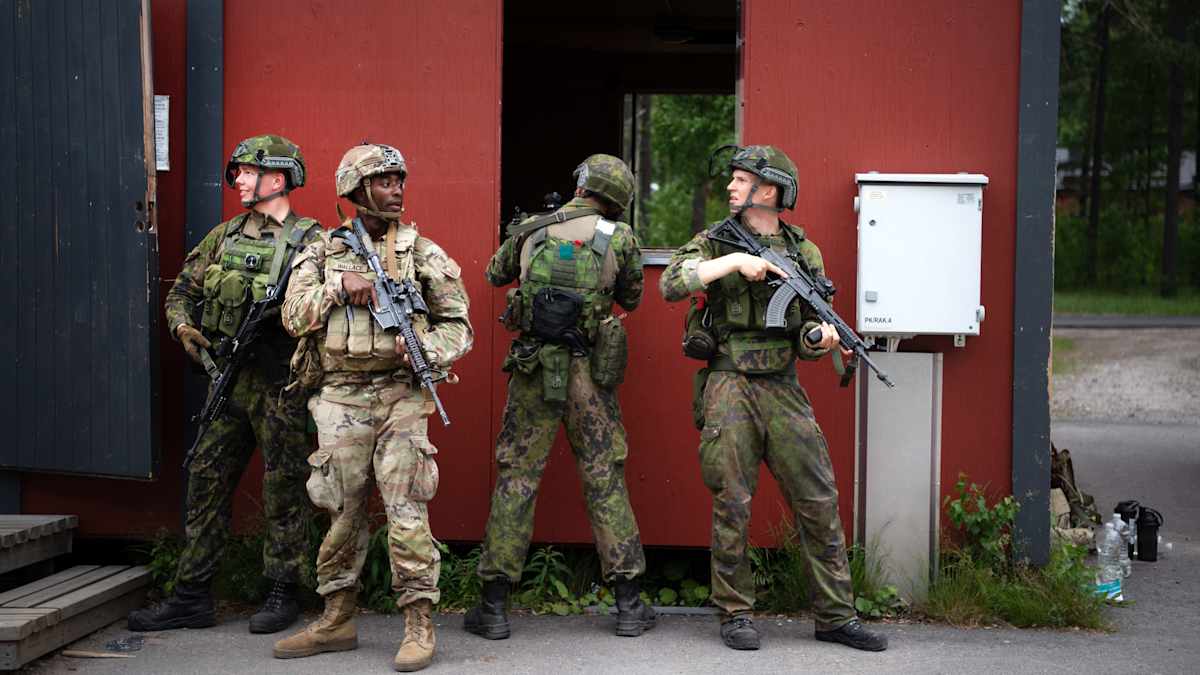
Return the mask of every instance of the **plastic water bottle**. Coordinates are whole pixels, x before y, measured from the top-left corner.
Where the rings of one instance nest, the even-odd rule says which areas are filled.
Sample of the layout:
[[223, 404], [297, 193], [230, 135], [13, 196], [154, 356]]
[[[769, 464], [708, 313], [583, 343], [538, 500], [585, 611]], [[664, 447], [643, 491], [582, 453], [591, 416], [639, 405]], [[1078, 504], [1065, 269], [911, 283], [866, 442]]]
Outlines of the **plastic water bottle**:
[[1096, 536], [1096, 546], [1098, 553], [1099, 570], [1097, 579], [1096, 592], [1107, 599], [1123, 601], [1122, 574], [1119, 549], [1124, 545], [1120, 535], [1112, 522], [1107, 522], [1102, 529], [1098, 530]]
[[1124, 521], [1120, 513], [1113, 513], [1111, 523], [1120, 536], [1121, 542], [1119, 553], [1119, 561], [1122, 577], [1127, 578], [1131, 576], [1132, 570], [1132, 564], [1129, 554], [1130, 544], [1132, 536], [1130, 525]]

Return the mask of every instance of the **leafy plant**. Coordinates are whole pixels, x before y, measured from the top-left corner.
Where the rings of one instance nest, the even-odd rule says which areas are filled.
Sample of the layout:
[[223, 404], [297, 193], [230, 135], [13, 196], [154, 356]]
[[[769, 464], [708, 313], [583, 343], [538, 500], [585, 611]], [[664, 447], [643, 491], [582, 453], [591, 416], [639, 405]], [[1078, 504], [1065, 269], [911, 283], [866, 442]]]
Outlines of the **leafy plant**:
[[161, 530], [153, 541], [133, 547], [132, 551], [136, 557], [146, 559], [145, 565], [150, 573], [155, 587], [164, 597], [169, 595], [173, 592], [175, 584], [175, 576], [181, 554], [183, 550], [183, 543], [182, 539], [169, 533], [165, 530]]
[[1007, 565], [1011, 551], [1011, 527], [1020, 505], [1010, 496], [1005, 496], [989, 508], [982, 487], [975, 483], [967, 484], [966, 473], [960, 473], [956, 486], [957, 497], [946, 496], [944, 502], [950, 522], [963, 534], [964, 547], [973, 559], [988, 567], [1001, 567]]

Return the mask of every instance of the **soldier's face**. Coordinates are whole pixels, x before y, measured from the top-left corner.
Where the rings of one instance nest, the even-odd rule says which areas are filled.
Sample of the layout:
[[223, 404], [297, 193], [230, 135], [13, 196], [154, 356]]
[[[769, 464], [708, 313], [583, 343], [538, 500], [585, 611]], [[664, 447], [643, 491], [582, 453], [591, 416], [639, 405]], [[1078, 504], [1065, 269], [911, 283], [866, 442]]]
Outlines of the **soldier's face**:
[[381, 211], [399, 213], [403, 210], [404, 179], [399, 172], [391, 172], [372, 177], [370, 181], [370, 189], [374, 202]]
[[[275, 171], [262, 171], [258, 166], [243, 164], [237, 167], [234, 179], [234, 184], [239, 193], [240, 199], [244, 202], [282, 190], [284, 182], [283, 174]], [[261, 182], [258, 179], [261, 172], [262, 178]], [[257, 184], [257, 194], [255, 193]]]
[[750, 194], [753, 187], [757, 183], [758, 187], [754, 192], [751, 203], [772, 206], [776, 203], [778, 190], [772, 185], [761, 181], [755, 174], [739, 169], [734, 169], [729, 183], [726, 188], [729, 195], [729, 206], [731, 214], [736, 214], [740, 209], [741, 205], [746, 203], [747, 198]]

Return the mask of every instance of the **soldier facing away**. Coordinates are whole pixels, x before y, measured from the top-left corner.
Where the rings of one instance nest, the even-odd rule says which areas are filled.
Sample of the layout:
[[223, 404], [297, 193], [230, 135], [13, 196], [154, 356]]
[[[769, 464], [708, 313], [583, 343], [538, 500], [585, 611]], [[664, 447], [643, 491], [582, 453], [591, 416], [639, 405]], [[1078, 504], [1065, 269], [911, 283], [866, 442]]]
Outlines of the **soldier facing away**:
[[[332, 523], [319, 549], [317, 563], [318, 593], [324, 597], [325, 613], [299, 633], [275, 643], [274, 657], [293, 658], [357, 648], [355, 610], [369, 539], [367, 500], [373, 484], [377, 486], [386, 508], [392, 584], [405, 617], [405, 634], [393, 665], [399, 671], [424, 669], [434, 657], [435, 639], [431, 611], [439, 596], [440, 557], [430, 530], [427, 507], [438, 487], [437, 451], [427, 437], [427, 420], [434, 403], [415, 379], [404, 343], [394, 331], [385, 332], [369, 311], [368, 304], [378, 305], [371, 269], [343, 238], [353, 225], [348, 220], [334, 233], [325, 233], [296, 259], [283, 308], [283, 322], [290, 333], [307, 341], [294, 359], [301, 383], [320, 388], [307, 402], [318, 429], [319, 449], [307, 459], [312, 469], [307, 488], [314, 504], [329, 511]], [[423, 342], [425, 358], [444, 381], [450, 365], [469, 351], [474, 336], [468, 318], [468, 301], [458, 265], [438, 245], [401, 220], [407, 167], [399, 151], [388, 145], [366, 144], [350, 148], [340, 163], [335, 177], [338, 196], [350, 199], [371, 241], [362, 243], [378, 253], [384, 271], [393, 281], [414, 283], [429, 311], [412, 317], [415, 330]]]
[[505, 639], [510, 633], [506, 602], [511, 584], [520, 580], [532, 534], [538, 486], [560, 423], [564, 424], [576, 461], [604, 578], [613, 585], [618, 611], [616, 634], [635, 637], [656, 625], [655, 613], [641, 601], [637, 579], [646, 569], [637, 524], [627, 494], [624, 472], [628, 449], [615, 387], [623, 378], [627, 352], [624, 328], [611, 309], [614, 301], [627, 310], [636, 309], [643, 294], [643, 273], [639, 246], [630, 226], [617, 220], [628, 205], [633, 193], [633, 175], [619, 158], [601, 154], [589, 157], [577, 169], [575, 198], [552, 214], [528, 219], [509, 228], [509, 236], [490, 260], [485, 278], [496, 287], [519, 281], [519, 287], [510, 291], [505, 326], [520, 331], [502, 367], [509, 374], [508, 395], [496, 447], [497, 474], [478, 572], [483, 581], [482, 603], [465, 614], [464, 629], [488, 639]]
[[[264, 460], [263, 507], [265, 512], [264, 575], [274, 583], [261, 609], [250, 618], [249, 629], [255, 633], [273, 633], [287, 628], [297, 618], [296, 585], [305, 547], [305, 524], [310, 509], [303, 488], [307, 447], [303, 402], [296, 397], [279, 396], [289, 379], [288, 363], [297, 343], [276, 320], [255, 344], [233, 387], [230, 401], [197, 446], [189, 469], [186, 508], [186, 544], [177, 568], [174, 593], [159, 605], [134, 611], [128, 617], [128, 629], [139, 631], [208, 627], [215, 624], [211, 586], [228, 536], [233, 493], [255, 447], [261, 448]], [[306, 242], [315, 241], [322, 227], [314, 220], [297, 216], [291, 209], [288, 193], [305, 184], [305, 163], [297, 145], [277, 135], [250, 137], [238, 144], [227, 163], [225, 178], [230, 187], [238, 190], [246, 212], [216, 226], [187, 257], [165, 301], [169, 331], [198, 364], [206, 357], [223, 366], [224, 346], [236, 333], [251, 304], [277, 283], [284, 265]]]
[[[867, 631], [856, 618], [843, 530], [838, 513], [836, 483], [825, 439], [816, 421], [807, 395], [796, 379], [795, 359], [817, 360], [839, 344], [838, 335], [831, 325], [817, 322], [810, 308], [795, 303], [788, 311], [788, 330], [766, 329], [765, 310], [773, 291], [765, 277], [784, 274], [776, 265], [709, 239], [703, 231], [674, 253], [659, 282], [666, 301], [680, 301], [695, 293], [704, 294], [715, 349], [698, 376], [697, 426], [701, 428], [700, 456], [702, 477], [713, 496], [711, 560], [712, 601], [722, 611], [721, 638], [732, 649], [758, 649], [760, 636], [750, 617], [756, 595], [747, 550], [747, 534], [760, 463], [766, 461], [794, 515], [812, 573], [817, 639], [874, 651], [886, 650], [887, 638]], [[761, 241], [816, 277], [825, 276], [820, 252], [799, 227], [784, 223], [778, 213], [795, 206], [797, 193], [796, 167], [783, 152], [769, 145], [740, 148], [731, 159], [732, 178], [727, 187], [731, 214]], [[821, 340], [812, 345], [803, 337], [819, 326]]]

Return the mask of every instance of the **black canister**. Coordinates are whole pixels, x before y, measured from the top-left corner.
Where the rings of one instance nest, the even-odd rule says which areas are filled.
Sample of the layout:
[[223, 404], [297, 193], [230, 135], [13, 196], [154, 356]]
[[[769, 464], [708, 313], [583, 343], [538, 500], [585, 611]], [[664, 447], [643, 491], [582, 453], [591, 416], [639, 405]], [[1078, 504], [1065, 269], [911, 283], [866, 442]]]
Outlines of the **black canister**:
[[[1114, 513], [1119, 514], [1124, 522], [1128, 524], [1131, 528], [1136, 528], [1139, 514], [1140, 506], [1139, 502], [1135, 500], [1126, 500], [1118, 503], [1114, 509]], [[1135, 555], [1135, 547], [1134, 538], [1130, 537], [1128, 548], [1128, 554], [1131, 560]]]
[[1138, 555], [1139, 560], [1152, 562], [1157, 560], [1158, 540], [1158, 531], [1163, 522], [1163, 517], [1158, 511], [1149, 507], [1141, 507], [1137, 521]]

